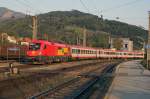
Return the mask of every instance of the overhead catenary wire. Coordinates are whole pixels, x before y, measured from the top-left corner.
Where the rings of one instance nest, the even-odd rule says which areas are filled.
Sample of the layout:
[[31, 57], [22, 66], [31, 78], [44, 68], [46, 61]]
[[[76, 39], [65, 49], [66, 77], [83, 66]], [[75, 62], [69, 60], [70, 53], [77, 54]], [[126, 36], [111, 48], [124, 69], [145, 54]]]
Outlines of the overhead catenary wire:
[[89, 14], [90, 12], [90, 11], [83, 1], [81, 0], [79, 0], [82, 5], [85, 9], [85, 11], [86, 9]]
[[[39, 33], [40, 29], [40, 23], [41, 25], [40, 17], [38, 16], [39, 15], [43, 12], [38, 8], [37, 7], [35, 8], [34, 6], [35, 11], [39, 12], [38, 13], [38, 15], [36, 14], [37, 18], [37, 25], [38, 23], [37, 28], [37, 32]], [[27, 0], [23, 0], [26, 4], [30, 6], [31, 5], [33, 5], [32, 2], [31, 2]], [[38, 34], [36, 34], [38, 35], [40, 34]], [[39, 36], [39, 37], [40, 37], [41, 36]]]
[[94, 0], [90, 3], [92, 4], [93, 2], [94, 8], [95, 10], [96, 8], [95, 12], [97, 9], [97, 12], [101, 14], [104, 13], [112, 11], [116, 9], [117, 9], [131, 5], [136, 3], [140, 1], [143, 1], [141, 0], [135, 0], [128, 2], [118, 5], [114, 6], [113, 7], [100, 10], [99, 11], [96, 5]]
[[133, 1], [132, 1], [119, 5], [106, 9], [101, 10], [100, 12], [102, 13], [103, 12], [107, 12], [117, 9], [127, 6], [134, 4], [140, 1], [143, 1], [141, 0], [135, 0]]
[[[96, 10], [99, 17], [99, 15], [103, 16], [103, 13], [105, 13], [113, 11], [113, 10], [121, 8], [132, 5], [133, 4], [135, 4], [143, 0], [133, 0], [129, 2], [123, 3], [119, 5], [118, 5], [108, 8], [100, 10], [98, 10], [98, 9], [94, 1], [94, 0], [90, 3], [94, 5], [94, 9], [96, 9], [95, 12]], [[138, 20], [136, 19], [141, 20], [148, 17], [125, 17], [117, 16], [111, 17], [113, 16], [106, 16], [110, 18], [115, 18], [115, 19], [119, 18], [120, 19], [131, 19]]]
[[[31, 6], [30, 5], [33, 5], [32, 2], [31, 2], [27, 0], [23, 0], [25, 3], [26, 1], [27, 6], [29, 4], [30, 8]], [[38, 13], [39, 14], [43, 12], [38, 8], [36, 7], [37, 8], [34, 7], [34, 11], [35, 9]]]
[[36, 15], [39, 11], [40, 13], [42, 12], [34, 8], [28, 4], [24, 2], [23, 2], [20, 0], [16, 0], [17, 2], [26, 7], [30, 9], [30, 13], [31, 12]]

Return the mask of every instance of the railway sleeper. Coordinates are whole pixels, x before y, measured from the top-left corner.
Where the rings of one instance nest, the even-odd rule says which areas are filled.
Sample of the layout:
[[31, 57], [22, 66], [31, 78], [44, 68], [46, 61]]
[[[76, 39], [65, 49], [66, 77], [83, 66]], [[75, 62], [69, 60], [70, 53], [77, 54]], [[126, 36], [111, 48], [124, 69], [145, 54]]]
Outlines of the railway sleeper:
[[[87, 90], [88, 92], [90, 88], [94, 86], [97, 82], [101, 82], [101, 83], [104, 88], [100, 87], [100, 90], [104, 90], [106, 85], [107, 80], [106, 82], [105, 79], [109, 78], [113, 78], [111, 76], [106, 76], [104, 76], [109, 74], [110, 75], [110, 73], [111, 73], [116, 69], [114, 69], [117, 64], [113, 64], [111, 65], [110, 65], [105, 69], [103, 71], [100, 75], [92, 75], [94, 74], [90, 75], [91, 74], [87, 75], [83, 75], [83, 76], [88, 77], [94, 77], [92, 81], [91, 79], [88, 83], [87, 81], [87, 84], [85, 84], [77, 90], [76, 90], [72, 93], [64, 98], [67, 99], [77, 99], [82, 95], [86, 93]], [[102, 82], [105, 81], [104, 83]]]

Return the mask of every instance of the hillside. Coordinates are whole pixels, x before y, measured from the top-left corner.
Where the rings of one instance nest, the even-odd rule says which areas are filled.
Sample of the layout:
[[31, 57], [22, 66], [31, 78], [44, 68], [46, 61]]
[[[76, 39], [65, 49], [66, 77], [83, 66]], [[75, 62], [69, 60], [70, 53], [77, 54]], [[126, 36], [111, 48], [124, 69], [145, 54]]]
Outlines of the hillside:
[[26, 16], [22, 13], [13, 11], [9, 9], [2, 7], [0, 7], [0, 20], [14, 19], [23, 18]]
[[[56, 11], [43, 14], [39, 15], [38, 18], [38, 32], [39, 30], [38, 37], [41, 38], [49, 38], [49, 40], [72, 44], [76, 44], [78, 37], [78, 43], [80, 43], [81, 45], [82, 39], [82, 33], [84, 28], [88, 29], [87, 30], [87, 40], [88, 46], [101, 47], [108, 47], [108, 35], [120, 37], [130, 37], [134, 42], [134, 47], [137, 49], [141, 47], [142, 47], [142, 42], [141, 38], [145, 40], [147, 39], [147, 31], [139, 27], [116, 21], [103, 19], [91, 14], [81, 12], [76, 10], [71, 10], [73, 11]], [[27, 37], [31, 37], [31, 18], [32, 17], [28, 16], [27, 17], [13, 20], [6, 20], [0, 23], [0, 32], [6, 32], [12, 35]]]

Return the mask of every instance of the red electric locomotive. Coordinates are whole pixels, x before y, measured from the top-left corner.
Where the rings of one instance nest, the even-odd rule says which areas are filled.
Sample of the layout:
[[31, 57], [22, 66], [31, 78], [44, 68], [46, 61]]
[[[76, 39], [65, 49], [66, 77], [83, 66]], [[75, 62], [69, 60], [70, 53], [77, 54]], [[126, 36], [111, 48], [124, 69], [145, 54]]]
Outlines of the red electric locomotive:
[[56, 61], [64, 61], [68, 60], [69, 57], [70, 59], [70, 51], [69, 51], [70, 49], [68, 45], [64, 44], [62, 44], [51, 42], [40, 40], [33, 40], [31, 44], [30, 42], [28, 53], [27, 51], [28, 58], [34, 62], [39, 62], [50, 63]]

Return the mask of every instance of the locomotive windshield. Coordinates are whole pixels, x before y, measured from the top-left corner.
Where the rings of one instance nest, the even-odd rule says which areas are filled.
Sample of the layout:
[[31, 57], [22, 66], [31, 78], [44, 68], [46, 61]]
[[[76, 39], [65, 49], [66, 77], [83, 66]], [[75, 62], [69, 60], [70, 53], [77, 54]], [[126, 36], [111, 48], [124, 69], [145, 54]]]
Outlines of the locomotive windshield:
[[29, 50], [39, 50], [41, 45], [40, 43], [31, 43], [29, 46]]

